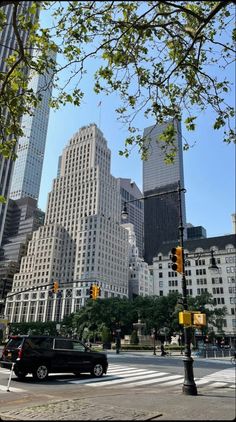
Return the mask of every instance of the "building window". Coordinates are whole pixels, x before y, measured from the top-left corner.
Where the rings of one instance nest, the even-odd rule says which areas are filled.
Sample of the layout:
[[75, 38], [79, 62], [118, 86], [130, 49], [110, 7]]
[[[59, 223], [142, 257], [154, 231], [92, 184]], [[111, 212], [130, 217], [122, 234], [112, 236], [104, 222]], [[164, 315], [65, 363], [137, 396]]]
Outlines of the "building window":
[[222, 277], [215, 277], [217, 278], [212, 278], [212, 284], [222, 284], [223, 282]]
[[236, 293], [236, 287], [235, 286], [231, 287], [232, 286], [228, 287], [228, 289], [229, 293], [234, 294], [232, 293]]

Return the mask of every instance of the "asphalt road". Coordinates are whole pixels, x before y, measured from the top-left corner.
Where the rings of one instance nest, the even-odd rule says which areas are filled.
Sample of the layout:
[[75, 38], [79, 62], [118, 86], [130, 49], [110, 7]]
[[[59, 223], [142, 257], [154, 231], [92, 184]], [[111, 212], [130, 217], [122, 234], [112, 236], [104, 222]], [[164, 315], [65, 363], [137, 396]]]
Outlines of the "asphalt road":
[[[113, 353], [108, 353], [109, 366], [107, 375], [104, 375], [101, 379], [95, 380], [88, 374], [82, 374], [78, 379], [72, 374], [50, 374], [46, 382], [36, 382], [31, 375], [27, 376], [24, 382], [18, 380], [13, 373], [9, 388], [11, 392], [26, 391], [41, 393], [53, 394], [59, 390], [74, 390], [76, 385], [89, 385], [92, 381], [104, 386], [112, 378], [114, 386], [114, 376], [118, 378], [124, 375], [125, 381], [127, 381], [127, 375], [133, 375], [137, 378], [135, 381], [139, 382], [140, 375], [144, 381], [147, 376], [154, 374], [153, 376], [163, 373], [163, 376], [167, 378], [173, 376], [173, 382], [176, 376], [176, 382], [184, 376], [184, 369], [182, 357], [167, 357], [137, 354], [130, 352], [127, 353], [123, 352], [117, 355]], [[193, 368], [194, 376], [197, 380], [207, 377], [212, 377], [212, 382], [220, 382], [221, 376], [225, 371], [231, 373], [232, 377], [229, 383], [233, 385], [234, 381], [233, 375], [235, 369], [229, 361], [198, 359], [194, 360]], [[7, 389], [10, 371], [0, 368], [0, 393]], [[142, 383], [143, 388], [147, 387], [149, 383]], [[168, 378], [166, 381], [170, 381]]]
[[[124, 406], [127, 416], [133, 404], [140, 411], [139, 415], [141, 419], [144, 411], [148, 412], [152, 410], [161, 409], [164, 415], [161, 419], [177, 420], [173, 405], [174, 401], [177, 409], [179, 403], [179, 397], [181, 397], [184, 371], [182, 357], [173, 356], [169, 357], [154, 356], [150, 354], [127, 353], [123, 352], [117, 355], [112, 352], [108, 352], [109, 369], [107, 374], [99, 379], [92, 378], [88, 373], [77, 378], [72, 374], [62, 374], [50, 375], [47, 381], [41, 383], [34, 381], [31, 375], [27, 376], [25, 382], [21, 382], [13, 375], [7, 392], [10, 372], [0, 367], [0, 414], [3, 418], [7, 413], [13, 419], [18, 415], [27, 420], [37, 418], [37, 414], [33, 411], [29, 413], [20, 413], [30, 411], [31, 407], [37, 405], [37, 412], [41, 412], [43, 407], [48, 403], [58, 403], [51, 415], [42, 413], [42, 418], [55, 420], [64, 419], [69, 407], [68, 403], [75, 405], [75, 401], [84, 400], [84, 411], [82, 419], [96, 420], [96, 409], [104, 413], [106, 409], [108, 414], [102, 413], [101, 420], [114, 419], [114, 415], [110, 415], [108, 405], [120, 412]], [[230, 418], [235, 410], [232, 403], [235, 392], [235, 369], [229, 361], [209, 360], [196, 358], [194, 362], [194, 375], [199, 395], [197, 400], [205, 400], [200, 406], [206, 405], [209, 399], [208, 407], [214, 409], [213, 420], [218, 416], [222, 418], [221, 409], [228, 408]], [[188, 406], [191, 402], [194, 407], [198, 404], [193, 397], [186, 401]], [[216, 407], [221, 397], [222, 403], [216, 413]], [[202, 420], [199, 413], [196, 408], [196, 418]], [[127, 420], [137, 420], [133, 414]], [[67, 404], [65, 408], [61, 408], [63, 402]], [[122, 413], [116, 420], [122, 420]], [[171, 406], [167, 404], [171, 399]], [[212, 393], [214, 398], [209, 398]], [[222, 397], [218, 394], [222, 391]], [[165, 405], [167, 413], [165, 417]], [[170, 412], [174, 412], [172, 418]], [[184, 419], [181, 414], [180, 420]], [[70, 420], [72, 410], [70, 410]]]

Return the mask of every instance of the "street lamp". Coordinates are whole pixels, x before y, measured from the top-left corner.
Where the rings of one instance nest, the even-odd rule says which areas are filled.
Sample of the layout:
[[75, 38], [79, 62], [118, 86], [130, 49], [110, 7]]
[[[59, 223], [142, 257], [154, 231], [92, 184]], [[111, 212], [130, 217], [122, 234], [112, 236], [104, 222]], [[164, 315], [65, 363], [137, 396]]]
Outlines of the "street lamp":
[[[179, 245], [182, 249], [182, 260], [183, 264], [182, 281], [182, 295], [183, 309], [186, 310], [188, 309], [187, 300], [187, 286], [185, 274], [184, 251], [184, 239], [183, 234], [184, 230], [182, 214], [182, 207], [181, 194], [186, 192], [185, 188], [181, 188], [179, 180], [177, 189], [160, 193], [149, 195], [139, 198], [133, 200], [125, 201], [121, 215], [123, 220], [127, 219], [128, 215], [127, 210], [127, 203], [129, 203], [141, 200], [145, 200], [153, 197], [157, 197], [175, 193], [178, 193], [179, 213]], [[184, 367], [184, 380], [182, 390], [184, 394], [189, 395], [197, 395], [197, 388], [194, 380], [193, 369], [193, 360], [191, 356], [191, 327], [184, 326], [184, 355], [183, 359]]]
[[153, 355], [156, 355], [156, 341], [155, 343], [156, 337], [156, 330], [154, 327], [152, 331], [153, 343]]

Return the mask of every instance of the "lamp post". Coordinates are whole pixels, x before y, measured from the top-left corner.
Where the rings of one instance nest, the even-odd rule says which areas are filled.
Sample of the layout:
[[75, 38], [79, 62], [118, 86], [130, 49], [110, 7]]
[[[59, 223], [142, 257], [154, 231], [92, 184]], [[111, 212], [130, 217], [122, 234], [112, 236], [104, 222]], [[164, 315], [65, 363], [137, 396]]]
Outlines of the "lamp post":
[[[191, 327], [184, 325], [184, 355], [183, 359], [184, 367], [184, 381], [182, 389], [183, 393], [187, 395], [197, 395], [197, 388], [194, 380], [193, 369], [193, 360], [191, 356], [191, 337], [192, 331]], [[178, 186], [179, 210], [179, 219], [180, 217], [179, 233], [180, 237], [179, 238], [180, 246], [182, 249], [182, 261], [183, 265], [182, 280], [182, 289], [183, 309], [186, 310], [188, 309], [187, 300], [187, 286], [185, 274], [184, 249], [184, 235], [183, 237], [184, 229], [182, 217], [182, 206], [181, 195], [180, 182]]]
[[153, 355], [156, 355], [156, 330], [154, 327], [152, 331], [153, 343]]
[[[182, 289], [183, 309], [186, 310], [188, 309], [187, 300], [187, 292], [185, 272], [184, 257], [184, 235], [183, 237], [184, 230], [182, 214], [182, 207], [181, 194], [186, 192], [185, 188], [181, 188], [179, 180], [177, 189], [160, 193], [149, 195], [139, 198], [133, 200], [125, 201], [123, 209], [121, 215], [123, 219], [127, 219], [128, 216], [126, 204], [129, 203], [141, 200], [145, 200], [154, 197], [164, 196], [169, 194], [178, 193], [179, 213], [179, 245], [182, 249], [182, 260], [183, 264], [182, 281]], [[182, 390], [184, 394], [189, 395], [197, 395], [197, 388], [194, 380], [193, 369], [193, 360], [191, 356], [191, 327], [184, 326], [184, 355], [183, 359], [184, 367], [184, 380]]]
[[119, 354], [120, 352], [120, 334], [121, 330], [122, 329], [118, 328], [116, 330], [116, 354]]

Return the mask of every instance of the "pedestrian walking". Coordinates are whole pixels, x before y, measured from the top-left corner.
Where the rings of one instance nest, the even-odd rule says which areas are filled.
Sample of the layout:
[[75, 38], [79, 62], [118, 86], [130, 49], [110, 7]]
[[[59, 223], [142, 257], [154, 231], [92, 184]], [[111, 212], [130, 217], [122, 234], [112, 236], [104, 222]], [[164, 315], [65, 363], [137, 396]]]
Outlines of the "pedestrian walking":
[[165, 356], [166, 354], [165, 349], [164, 351], [164, 346], [162, 343], [160, 348], [161, 350], [161, 356]]

